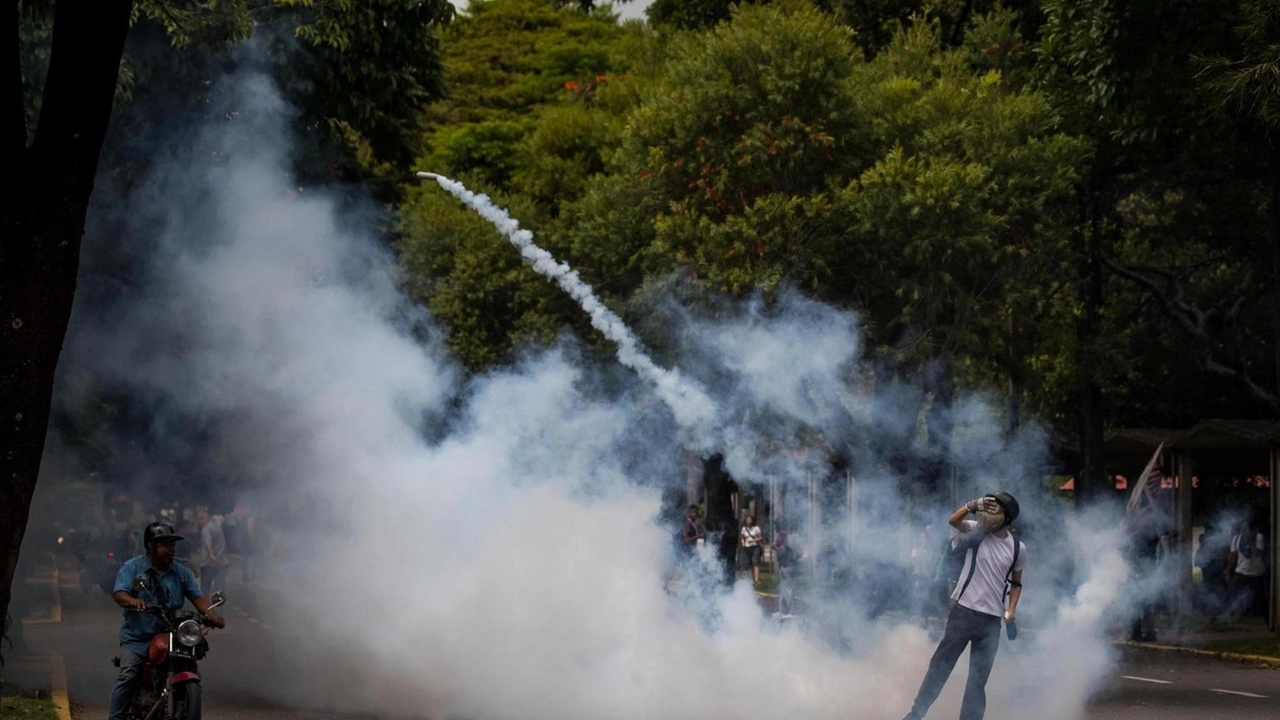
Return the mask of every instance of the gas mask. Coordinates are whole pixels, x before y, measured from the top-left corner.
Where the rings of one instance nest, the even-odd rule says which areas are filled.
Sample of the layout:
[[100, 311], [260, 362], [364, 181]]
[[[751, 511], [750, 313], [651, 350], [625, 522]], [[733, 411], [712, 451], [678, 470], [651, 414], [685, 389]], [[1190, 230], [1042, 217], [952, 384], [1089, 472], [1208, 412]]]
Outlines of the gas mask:
[[978, 513], [978, 523], [980, 528], [987, 532], [994, 532], [999, 530], [1005, 526], [1006, 522], [1006, 516], [1002, 508], [997, 508], [995, 512], [989, 512], [985, 510]]

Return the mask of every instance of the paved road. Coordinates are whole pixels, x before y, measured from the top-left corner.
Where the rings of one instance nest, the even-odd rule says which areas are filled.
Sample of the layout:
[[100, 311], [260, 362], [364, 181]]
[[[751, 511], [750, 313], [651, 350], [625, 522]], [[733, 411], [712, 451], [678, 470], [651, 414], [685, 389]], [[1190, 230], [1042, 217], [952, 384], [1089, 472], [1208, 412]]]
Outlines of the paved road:
[[[342, 673], [331, 672], [338, 658], [326, 657], [325, 668], [298, 667], [296, 657], [315, 655], [307, 649], [295, 655], [262, 641], [263, 629], [278, 637], [306, 637], [305, 627], [283, 627], [292, 619], [272, 616], [270, 594], [266, 589], [232, 584], [228, 592], [233, 601], [220, 610], [228, 618], [229, 628], [211, 635], [211, 651], [202, 666], [210, 678], [218, 678], [205, 693], [207, 716], [240, 720], [341, 720], [352, 717], [324, 711], [339, 704], [345, 690], [341, 685]], [[1257, 720], [1280, 717], [1280, 670], [1261, 669], [1245, 664], [1178, 653], [1125, 649], [1122, 665], [1091, 704], [1085, 716], [1088, 720]], [[115, 673], [109, 662], [116, 653], [115, 635], [120, 616], [103, 593], [84, 594], [74, 587], [63, 589], [63, 623], [28, 626], [28, 642], [35, 647], [59, 653], [64, 657], [75, 720], [106, 720], [106, 702]], [[278, 687], [299, 690], [286, 708], [261, 696], [265, 677]], [[309, 674], [325, 678], [321, 685], [304, 682]], [[992, 708], [991, 717], [1010, 717]]]
[[[301, 701], [287, 710], [263, 699], [260, 688], [266, 685], [264, 678], [277, 679], [285, 687], [302, 687], [299, 677], [308, 671], [261, 639], [261, 630], [269, 627], [265, 621], [261, 596], [268, 593], [233, 586], [229, 593], [235, 600], [218, 610], [228, 619], [228, 629], [214, 632], [210, 637], [211, 651], [201, 665], [203, 671], [218, 681], [205, 692], [205, 709], [208, 716], [249, 720], [264, 720], [286, 716], [293, 720], [335, 720], [344, 716], [308, 707]], [[118, 653], [117, 638], [120, 614], [105, 594], [95, 591], [85, 595], [74, 585], [62, 587], [62, 623], [31, 625], [26, 628], [28, 645], [60, 654], [64, 659], [69, 695], [75, 720], [106, 720], [108, 695], [116, 672], [110, 661]]]
[[1122, 666], [1091, 705], [1087, 717], [1093, 720], [1184, 720], [1199, 719], [1248, 720], [1280, 717], [1280, 670], [1259, 668], [1239, 662], [1219, 660], [1180, 653], [1137, 650], [1126, 650]]

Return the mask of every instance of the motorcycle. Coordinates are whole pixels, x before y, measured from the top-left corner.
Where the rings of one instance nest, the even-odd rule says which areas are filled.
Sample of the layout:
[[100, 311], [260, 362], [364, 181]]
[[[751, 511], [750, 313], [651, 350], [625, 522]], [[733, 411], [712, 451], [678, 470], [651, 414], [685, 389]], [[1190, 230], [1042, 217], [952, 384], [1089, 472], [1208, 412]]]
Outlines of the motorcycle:
[[[138, 691], [126, 715], [129, 720], [201, 720], [201, 686], [197, 664], [208, 652], [207, 632], [213, 623], [200, 613], [149, 606], [135, 611], [153, 614], [162, 619], [164, 630], [153, 637], [138, 682]], [[221, 591], [211, 595], [210, 609], [224, 604], [227, 598]], [[138, 575], [133, 584], [135, 592], [148, 589], [148, 579]], [[117, 656], [112, 663], [119, 668], [120, 661]]]

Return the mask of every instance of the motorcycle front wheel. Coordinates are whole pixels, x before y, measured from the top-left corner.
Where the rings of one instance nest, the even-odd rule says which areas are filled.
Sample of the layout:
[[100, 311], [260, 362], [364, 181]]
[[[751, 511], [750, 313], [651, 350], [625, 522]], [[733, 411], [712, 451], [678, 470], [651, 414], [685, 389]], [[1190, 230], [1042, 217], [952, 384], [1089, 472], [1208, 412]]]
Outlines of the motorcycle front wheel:
[[174, 710], [172, 720], [201, 720], [201, 686], [199, 682], [189, 681], [172, 686]]

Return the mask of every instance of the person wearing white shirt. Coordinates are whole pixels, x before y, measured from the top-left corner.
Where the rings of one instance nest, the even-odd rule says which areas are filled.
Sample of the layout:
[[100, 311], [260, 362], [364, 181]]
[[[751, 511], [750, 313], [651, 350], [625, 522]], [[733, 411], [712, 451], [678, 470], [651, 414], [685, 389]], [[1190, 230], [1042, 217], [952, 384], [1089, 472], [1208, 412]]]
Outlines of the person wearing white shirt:
[[750, 565], [753, 583], [759, 584], [759, 567], [762, 555], [763, 537], [763, 531], [756, 523], [754, 515], [747, 515], [740, 532], [740, 545]]
[[[1011, 525], [1020, 512], [1018, 504], [1011, 494], [1000, 492], [975, 499], [958, 508], [950, 517], [953, 548], [968, 547], [963, 568], [951, 596], [952, 608], [947, 618], [944, 636], [937, 647], [910, 711], [903, 720], [922, 720], [940, 693], [966, 646], [970, 646], [970, 664], [959, 720], [982, 720], [986, 706], [985, 688], [998, 650], [1001, 621], [1005, 622], [1011, 641], [1016, 635], [1015, 615], [1022, 588], [1022, 575], [1027, 563], [1026, 547], [1011, 533]], [[978, 514], [979, 521], [965, 519], [970, 513]], [[1009, 601], [1006, 610], [1005, 599], [1007, 589]]]
[[1240, 532], [1232, 538], [1225, 577], [1227, 581], [1227, 594], [1230, 614], [1245, 610], [1266, 616], [1263, 607], [1266, 567], [1263, 555], [1266, 548], [1264, 536], [1255, 530], [1251, 522], [1246, 520], [1240, 524]]

